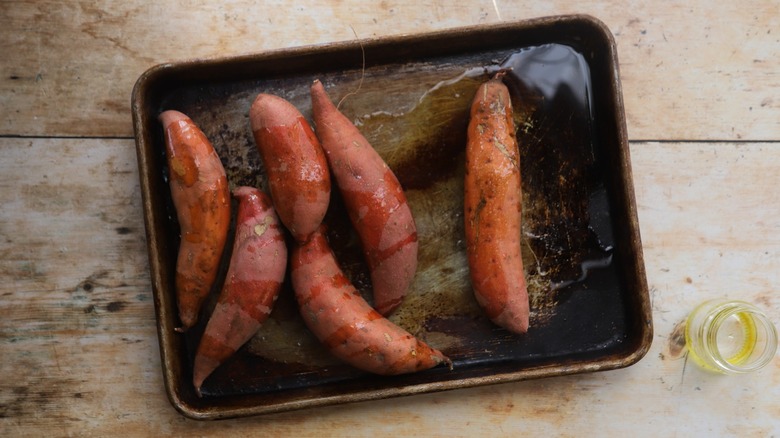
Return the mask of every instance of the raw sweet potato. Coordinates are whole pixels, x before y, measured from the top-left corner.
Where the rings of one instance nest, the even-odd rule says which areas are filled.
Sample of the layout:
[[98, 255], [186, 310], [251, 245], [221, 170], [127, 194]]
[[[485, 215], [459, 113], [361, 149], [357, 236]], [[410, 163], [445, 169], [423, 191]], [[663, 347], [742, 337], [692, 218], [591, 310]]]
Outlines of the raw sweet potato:
[[327, 160], [319, 142], [305, 118], [295, 107], [283, 98], [268, 94], [259, 94], [254, 101], [250, 110], [251, 125], [256, 143], [267, 172], [271, 195], [278, 214], [282, 222], [298, 241], [304, 241], [315, 231], [322, 221], [329, 205], [331, 184]]
[[235, 239], [226, 279], [217, 303], [200, 341], [194, 361], [193, 382], [198, 393], [203, 382], [212, 372], [256, 334], [261, 325], [269, 316], [283, 281], [287, 264], [287, 251], [281, 227], [269, 197], [259, 190], [251, 187], [239, 187], [232, 192], [239, 201]]
[[217, 154], [210, 142], [190, 118], [178, 111], [170, 110], [160, 114], [159, 118], [164, 128], [171, 194], [180, 227], [181, 237], [176, 269], [176, 292], [180, 318], [182, 326], [176, 330], [184, 332], [196, 323], [203, 302], [214, 283], [225, 244], [230, 221], [230, 196], [225, 171]]
[[304, 322], [314, 334], [335, 356], [361, 370], [383, 375], [396, 375], [428, 369], [443, 363], [451, 365], [450, 360], [439, 351], [434, 349], [382, 316], [366, 302], [340, 269], [333, 253], [321, 229], [313, 234], [309, 241], [292, 249], [291, 274], [293, 286]]
[[364, 254], [371, 273], [375, 308], [383, 315], [387, 315], [400, 305], [416, 273], [418, 245], [416, 226], [404, 192], [396, 176], [356, 127], [332, 103], [321, 82], [315, 81], [311, 89], [313, 113], [317, 133], [345, 203], [351, 221], [360, 238]]
[[514, 333], [526, 333], [529, 323], [529, 304], [520, 244], [522, 205], [519, 152], [514, 127], [510, 94], [499, 75], [480, 86], [472, 103], [467, 135], [465, 191], [465, 229], [470, 276], [476, 299], [489, 318], [495, 323]]

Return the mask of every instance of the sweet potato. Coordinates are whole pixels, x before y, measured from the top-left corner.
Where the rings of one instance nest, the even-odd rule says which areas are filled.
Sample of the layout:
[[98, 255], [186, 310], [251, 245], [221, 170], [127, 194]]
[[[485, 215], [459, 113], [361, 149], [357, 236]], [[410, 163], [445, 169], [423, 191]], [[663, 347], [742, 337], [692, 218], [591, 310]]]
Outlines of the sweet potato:
[[194, 361], [193, 382], [198, 393], [203, 382], [210, 374], [253, 336], [270, 314], [284, 278], [287, 264], [287, 251], [282, 230], [269, 197], [259, 190], [251, 187], [239, 187], [232, 192], [239, 201], [235, 239], [226, 279], [217, 303], [198, 346]]
[[465, 192], [465, 229], [470, 276], [476, 299], [489, 318], [495, 323], [514, 333], [526, 333], [529, 323], [529, 304], [520, 244], [522, 205], [519, 152], [515, 132], [509, 91], [498, 75], [480, 86], [472, 103], [467, 134]]
[[304, 241], [315, 231], [322, 221], [329, 205], [331, 184], [327, 160], [319, 142], [305, 118], [295, 107], [283, 98], [268, 94], [259, 94], [254, 101], [250, 110], [251, 125], [256, 143], [267, 172], [270, 189], [270, 193], [281, 221], [298, 241]]
[[337, 357], [355, 367], [368, 372], [384, 375], [394, 375], [414, 372], [427, 369], [443, 363], [451, 365], [450, 360], [439, 351], [434, 349], [382, 316], [365, 301], [341, 270], [321, 228], [304, 244], [294, 246], [291, 259], [291, 274], [293, 286], [304, 322], [318, 339]]
[[180, 227], [181, 237], [176, 269], [176, 293], [180, 318], [182, 325], [177, 331], [186, 331], [196, 323], [201, 307], [215, 280], [230, 224], [230, 195], [225, 171], [217, 154], [210, 142], [190, 118], [178, 111], [171, 110], [160, 113], [159, 118], [164, 128], [171, 194]]
[[404, 192], [396, 176], [356, 127], [332, 103], [321, 82], [315, 81], [311, 89], [312, 106], [317, 135], [321, 142], [337, 184], [342, 195], [352, 224], [360, 238], [364, 254], [370, 270], [375, 308], [383, 315], [388, 315], [401, 303], [414, 277], [417, 266], [418, 238], [415, 223]]

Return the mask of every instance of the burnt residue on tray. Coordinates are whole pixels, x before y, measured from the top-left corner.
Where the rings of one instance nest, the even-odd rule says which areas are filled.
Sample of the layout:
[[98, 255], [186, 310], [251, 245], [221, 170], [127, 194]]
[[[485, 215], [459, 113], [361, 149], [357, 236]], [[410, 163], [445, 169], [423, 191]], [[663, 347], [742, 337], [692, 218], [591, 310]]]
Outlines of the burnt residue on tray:
[[509, 71], [506, 77], [514, 98], [517, 136], [521, 154], [521, 169], [524, 192], [524, 229], [526, 253], [530, 253], [530, 263], [526, 263], [532, 282], [531, 298], [538, 315], [549, 314], [576, 284], [580, 288], [587, 287], [587, 275], [594, 269], [608, 267], [611, 262], [611, 248], [604, 249], [599, 235], [611, 234], [610, 208], [601, 177], [601, 169], [597, 160], [598, 139], [594, 127], [590, 71], [584, 56], [567, 45], [549, 44], [519, 51], [508, 57], [501, 66]]

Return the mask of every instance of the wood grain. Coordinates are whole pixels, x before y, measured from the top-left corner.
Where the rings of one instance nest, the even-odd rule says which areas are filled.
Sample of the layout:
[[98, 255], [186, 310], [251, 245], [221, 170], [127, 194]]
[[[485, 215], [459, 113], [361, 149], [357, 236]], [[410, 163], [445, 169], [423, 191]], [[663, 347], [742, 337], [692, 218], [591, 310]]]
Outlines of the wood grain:
[[252, 53], [281, 48], [354, 39], [353, 30], [361, 39], [568, 13], [588, 13], [604, 21], [616, 37], [619, 50], [629, 132], [632, 139], [684, 140], [689, 139], [772, 140], [780, 137], [780, 18], [775, 0], [758, 0], [713, 2], [702, 0], [674, 4], [638, 1], [623, 2], [558, 0], [547, 2], [528, 2], [517, 0], [434, 2], [423, 8], [414, 0], [366, 2], [356, 0], [297, 3], [275, 0], [260, 2], [233, 0], [216, 3], [197, 2], [182, 6], [176, 3], [105, 0], [93, 2], [5, 1], [0, 6], [0, 51], [8, 56], [0, 66], [0, 135], [131, 137], [129, 103], [132, 86], [142, 72], [158, 63]]

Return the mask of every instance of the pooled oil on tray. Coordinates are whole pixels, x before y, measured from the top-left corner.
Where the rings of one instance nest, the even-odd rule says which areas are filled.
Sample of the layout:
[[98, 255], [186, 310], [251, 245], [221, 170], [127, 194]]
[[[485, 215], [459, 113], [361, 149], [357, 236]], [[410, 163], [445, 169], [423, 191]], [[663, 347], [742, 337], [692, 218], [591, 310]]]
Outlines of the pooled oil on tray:
[[[309, 84], [317, 78], [393, 170], [405, 190], [417, 227], [419, 243], [418, 271], [406, 299], [390, 319], [453, 359], [453, 371], [442, 367], [409, 376], [373, 377], [339, 362], [311, 335], [301, 320], [288, 278], [272, 313], [257, 335], [203, 383], [203, 400], [193, 397], [189, 388], [194, 351], [222, 284], [219, 280], [197, 326], [177, 341], [162, 340], [163, 349], [175, 345], [179, 372], [173, 374], [179, 399], [187, 399], [188, 408], [210, 418], [233, 415], [239, 405], [253, 413], [467, 386], [486, 383], [625, 366], [639, 359], [648, 346], [649, 316], [631, 192], [624, 159], [625, 138], [618, 138], [614, 91], [601, 75], [612, 70], [599, 64], [598, 44], [576, 35], [572, 38], [529, 38], [526, 43], [498, 44], [479, 50], [434, 51], [424, 56], [349, 64], [349, 68], [313, 69], [228, 80], [193, 80], [157, 93], [146, 109], [150, 114], [174, 108], [190, 116], [212, 141], [225, 166], [231, 187], [248, 184], [267, 190], [264, 170], [249, 127], [248, 109], [259, 92], [284, 96], [310, 120]], [[522, 252], [531, 303], [530, 329], [526, 335], [514, 335], [490, 323], [476, 303], [469, 281], [463, 222], [463, 202], [466, 129], [470, 104], [478, 86], [502, 68], [512, 96], [520, 154], [523, 197]], [[345, 272], [370, 303], [372, 294], [368, 270], [338, 193], [334, 189], [326, 220], [330, 241]], [[159, 269], [173, 270], [179, 232], [165, 179], [166, 172], [161, 126], [149, 127], [157, 201], [164, 213], [159, 233], [164, 242]], [[170, 310], [173, 298], [172, 274], [162, 292]], [[372, 57], [371, 47], [364, 47], [367, 61]]]

